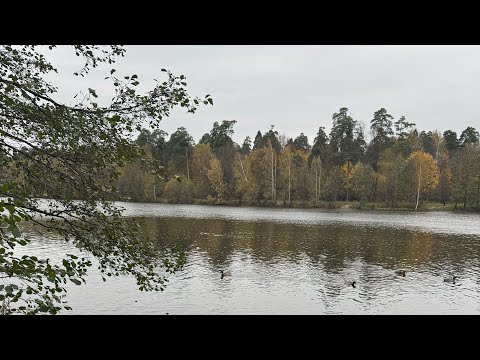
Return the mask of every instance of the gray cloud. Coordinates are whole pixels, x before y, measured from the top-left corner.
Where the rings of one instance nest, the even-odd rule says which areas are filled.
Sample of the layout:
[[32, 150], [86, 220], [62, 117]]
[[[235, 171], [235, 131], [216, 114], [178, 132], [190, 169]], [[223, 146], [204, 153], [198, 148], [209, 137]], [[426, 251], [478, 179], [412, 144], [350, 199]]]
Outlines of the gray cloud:
[[[332, 114], [344, 106], [349, 108], [354, 118], [368, 124], [374, 112], [383, 106], [396, 118], [404, 114], [408, 121], [416, 123], [419, 130], [452, 129], [459, 133], [468, 126], [480, 127], [476, 108], [480, 93], [480, 46], [474, 46], [259, 46], [180, 46], [127, 46], [127, 55], [114, 66], [121, 75], [138, 74], [145, 90], [153, 85], [153, 79], [161, 77], [160, 69], [165, 68], [187, 77], [189, 92], [194, 95], [212, 94], [215, 106], [203, 108], [194, 115], [175, 110], [171, 117], [163, 121], [162, 128], [171, 134], [179, 126], [185, 126], [196, 141], [211, 128], [214, 121], [236, 120], [234, 140], [241, 143], [247, 134], [253, 138], [257, 130], [266, 131], [273, 123], [278, 131], [292, 137], [304, 132], [312, 142], [320, 124], [330, 130]], [[81, 65], [72, 50], [60, 47], [50, 58], [58, 65], [60, 74], [50, 78], [59, 85], [61, 101], [71, 102], [76, 92], [92, 87], [106, 99], [112, 96], [112, 88], [106, 79], [110, 67], [105, 66], [92, 72], [85, 80], [70, 76]]]

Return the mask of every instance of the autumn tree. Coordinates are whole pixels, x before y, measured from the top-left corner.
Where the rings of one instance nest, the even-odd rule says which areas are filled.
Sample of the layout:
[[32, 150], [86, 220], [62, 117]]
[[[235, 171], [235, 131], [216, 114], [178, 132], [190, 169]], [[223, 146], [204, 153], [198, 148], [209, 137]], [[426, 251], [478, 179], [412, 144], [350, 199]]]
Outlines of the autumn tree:
[[119, 199], [124, 200], [132, 200], [138, 202], [146, 201], [144, 181], [144, 171], [142, 168], [140, 161], [136, 161], [127, 164], [123, 167], [119, 169], [119, 176], [117, 182], [117, 187], [118, 191]]
[[285, 196], [284, 198], [286, 202], [287, 200], [289, 205], [291, 204], [291, 197], [292, 187], [296, 174], [293, 163], [293, 159], [296, 151], [294, 146], [285, 146], [281, 153], [279, 162], [280, 166], [280, 174], [283, 184], [285, 191]]
[[439, 170], [440, 178], [439, 176], [438, 195], [438, 200], [444, 204], [447, 202], [451, 195], [452, 179], [452, 173], [449, 154], [444, 142], [443, 142], [439, 150], [437, 163]]
[[207, 144], [198, 144], [194, 146], [192, 154], [191, 165], [193, 188], [193, 193], [195, 197], [205, 199], [210, 193], [210, 186], [208, 176], [208, 171], [210, 168], [210, 163], [213, 158], [214, 160], [214, 155], [209, 145]]
[[455, 158], [453, 169], [452, 191], [456, 205], [457, 207], [457, 203], [462, 203], [464, 209], [470, 206], [480, 209], [480, 147], [478, 143], [466, 143], [459, 151]]
[[224, 174], [224, 178], [226, 186], [223, 196], [227, 195], [227, 199], [231, 195], [234, 190], [234, 186], [233, 161], [236, 151], [233, 141], [231, 137], [234, 132], [233, 128], [237, 120], [223, 120], [221, 124], [215, 121], [209, 135], [209, 139], [208, 143], [216, 157], [220, 161]]
[[271, 192], [271, 153], [265, 148], [253, 149], [249, 156], [249, 160], [252, 165], [251, 166], [253, 181], [255, 185], [254, 189], [255, 191], [253, 196], [258, 203], [258, 205], [262, 205], [268, 199]]
[[[330, 140], [329, 144], [330, 150], [330, 160], [337, 167], [335, 179], [337, 179], [332, 184], [337, 184], [340, 177], [341, 167], [346, 163], [347, 173], [350, 173], [350, 169], [353, 163], [358, 161], [363, 152], [364, 141], [363, 138], [363, 130], [359, 129], [357, 123], [348, 113], [348, 108], [343, 107], [339, 111], [332, 116], [333, 124], [330, 135]], [[347, 178], [347, 187], [346, 200], [349, 201], [349, 178]], [[337, 193], [339, 188], [335, 187]], [[338, 193], [334, 197], [336, 200]], [[359, 138], [355, 135], [360, 135], [360, 138]]]
[[234, 166], [235, 191], [239, 200], [240, 204], [244, 198], [249, 201], [254, 200], [257, 192], [257, 186], [254, 175], [252, 171], [252, 167], [256, 167], [258, 165], [252, 163], [252, 156], [247, 155], [243, 155], [240, 153], [235, 153]]
[[375, 173], [372, 167], [370, 166], [359, 162], [353, 167], [351, 176], [352, 178], [352, 183], [355, 195], [359, 198], [360, 202], [360, 207], [364, 206], [366, 200], [370, 199], [373, 193], [375, 181]]
[[223, 199], [226, 189], [226, 184], [224, 180], [224, 174], [223, 169], [219, 160], [215, 158], [210, 161], [210, 168], [207, 174], [211, 185], [216, 194], [217, 200], [219, 203]]
[[191, 199], [190, 195], [192, 191], [192, 183], [189, 179], [184, 179], [181, 181], [172, 178], [166, 183], [164, 191], [165, 196], [170, 202], [177, 203], [190, 203]]
[[339, 166], [331, 166], [327, 174], [325, 182], [326, 190], [329, 192], [331, 201], [335, 202], [339, 200], [339, 196], [341, 195], [341, 191], [344, 183], [343, 173]]
[[309, 178], [308, 159], [308, 154], [304, 151], [300, 150], [296, 150], [295, 155], [293, 159], [296, 173], [296, 181], [294, 185], [295, 197], [296, 199], [301, 201], [303, 207], [309, 198], [309, 191], [308, 182]]
[[[310, 163], [310, 173], [313, 178], [312, 185], [314, 185], [314, 190], [310, 192], [315, 195], [314, 199], [317, 204], [319, 202], [321, 197], [322, 197], [322, 189], [323, 191], [322, 183], [323, 179], [322, 174], [324, 170], [323, 169], [323, 165], [320, 155], [319, 157], [315, 157]], [[310, 161], [310, 157], [309, 156], [308, 161]]]
[[[402, 186], [406, 180], [405, 173], [405, 160], [401, 153], [397, 153], [391, 148], [384, 150], [380, 155], [378, 163], [379, 168], [376, 174], [376, 185], [375, 190], [377, 190], [375, 194], [377, 196], [376, 201], [381, 200], [385, 200], [387, 206], [396, 207], [398, 200], [404, 193]], [[380, 194], [379, 190], [382, 190], [383, 194]]]
[[268, 147], [266, 147], [265, 152], [266, 157], [264, 159], [264, 163], [269, 170], [269, 172], [271, 175], [270, 179], [271, 189], [271, 199], [273, 204], [276, 205], [277, 180], [277, 161], [278, 157], [274, 145], [275, 143], [270, 136], [267, 140]]
[[416, 194], [415, 210], [417, 210], [421, 193], [434, 188], [438, 185], [439, 179], [439, 170], [431, 154], [420, 151], [416, 151], [409, 156], [408, 162], [412, 175], [412, 185], [414, 186]]

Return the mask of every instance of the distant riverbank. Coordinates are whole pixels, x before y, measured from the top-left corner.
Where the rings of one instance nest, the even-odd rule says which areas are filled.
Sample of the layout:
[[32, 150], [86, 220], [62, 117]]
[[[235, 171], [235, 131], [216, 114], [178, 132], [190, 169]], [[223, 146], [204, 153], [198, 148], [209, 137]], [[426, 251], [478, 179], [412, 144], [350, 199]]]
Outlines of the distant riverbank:
[[[241, 203], [237, 200], [223, 200], [219, 202], [215, 199], [194, 199], [190, 202], [177, 202], [165, 199], [158, 199], [156, 203], [175, 204], [183, 204], [206, 205], [214, 206], [217, 205], [223, 206], [246, 207], [271, 208], [306, 208], [333, 209], [331, 210], [340, 209], [377, 210], [386, 211], [415, 211], [415, 204], [405, 203], [398, 203], [397, 207], [388, 206], [384, 203], [365, 202], [361, 207], [359, 201], [321, 201], [317, 203], [311, 202], [292, 201], [291, 203], [281, 201], [277, 201], [276, 206], [271, 202], [266, 202], [262, 203], [251, 201], [242, 201]], [[429, 202], [426, 201], [419, 204], [418, 211], [476, 211], [473, 209], [464, 209], [460, 206], [455, 207], [455, 203], [447, 203]]]

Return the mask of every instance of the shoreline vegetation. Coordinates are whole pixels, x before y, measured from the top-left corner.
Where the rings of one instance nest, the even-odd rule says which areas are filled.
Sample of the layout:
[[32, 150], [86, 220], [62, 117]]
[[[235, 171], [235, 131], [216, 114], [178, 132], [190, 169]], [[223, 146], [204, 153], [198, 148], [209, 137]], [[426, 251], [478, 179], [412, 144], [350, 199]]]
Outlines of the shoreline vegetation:
[[[415, 211], [415, 206], [410, 203], [404, 203], [398, 204], [398, 207], [391, 207], [378, 203], [368, 202], [361, 206], [359, 201], [339, 201], [335, 202], [327, 201], [321, 201], [317, 203], [308, 202], [303, 204], [301, 201], [292, 201], [290, 205], [278, 200], [276, 205], [270, 202], [260, 203], [251, 201], [239, 203], [239, 200], [224, 200], [219, 202], [215, 199], [193, 199], [189, 202], [173, 202], [168, 199], [157, 199], [157, 202], [141, 202], [139, 203], [153, 204], [188, 205], [226, 206], [229, 207], [244, 207], [265, 208], [280, 209], [284, 208], [299, 209], [315, 209], [338, 210], [343, 210], [350, 209], [370, 211]], [[419, 204], [417, 211], [422, 212], [452, 211], [459, 212], [475, 212], [475, 210], [470, 208], [463, 209], [451, 203], [444, 204], [436, 202], [430, 202], [426, 201]], [[138, 202], [127, 199], [122, 199], [117, 201], [138, 203]]]
[[152, 131], [143, 128], [134, 143], [144, 153], [141, 161], [132, 162], [118, 168], [119, 177], [115, 185], [117, 193], [114, 197], [139, 202], [149, 202], [240, 205], [267, 207], [319, 208], [336, 209], [345, 208], [434, 211], [457, 210], [480, 211], [480, 135], [474, 127], [467, 127], [459, 136], [453, 131], [420, 131], [402, 115], [396, 122], [384, 107], [373, 114], [368, 133], [365, 124], [352, 118], [348, 109], [344, 107], [332, 116], [332, 127], [329, 135], [321, 125], [312, 145], [303, 132], [295, 138], [280, 134], [273, 126], [265, 132], [258, 130], [253, 140], [248, 135], [241, 145], [233, 141], [235, 120], [214, 122], [213, 128], [196, 143], [186, 129], [182, 127], [170, 135], [159, 129]]

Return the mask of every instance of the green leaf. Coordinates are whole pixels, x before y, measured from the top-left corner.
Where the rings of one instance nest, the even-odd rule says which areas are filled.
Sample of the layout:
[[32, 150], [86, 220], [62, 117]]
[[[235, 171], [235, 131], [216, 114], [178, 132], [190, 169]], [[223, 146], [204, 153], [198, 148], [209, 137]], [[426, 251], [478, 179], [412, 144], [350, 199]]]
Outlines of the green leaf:
[[96, 98], [98, 97], [95, 90], [90, 88], [88, 89], [90, 94], [94, 97]]
[[113, 74], [116, 70], [115, 69], [111, 69], [110, 74]]
[[70, 279], [70, 282], [71, 280], [74, 284], [78, 285], [81, 285], [81, 281], [80, 281], [77, 279]]
[[19, 238], [21, 235], [20, 231], [19, 230], [15, 224], [13, 223], [11, 223], [9, 228], [12, 233], [12, 234], [15, 238]]

